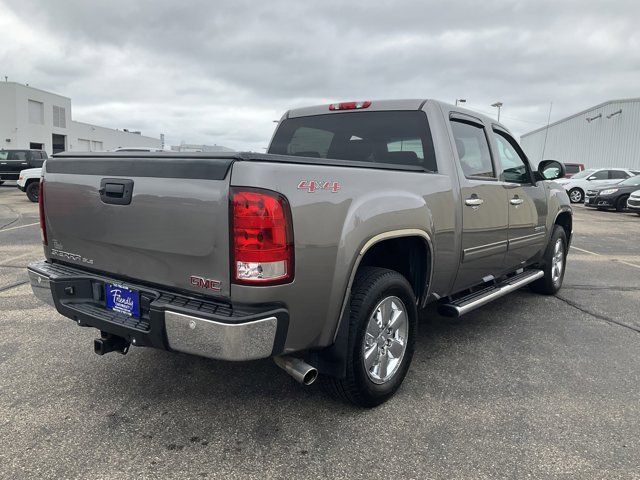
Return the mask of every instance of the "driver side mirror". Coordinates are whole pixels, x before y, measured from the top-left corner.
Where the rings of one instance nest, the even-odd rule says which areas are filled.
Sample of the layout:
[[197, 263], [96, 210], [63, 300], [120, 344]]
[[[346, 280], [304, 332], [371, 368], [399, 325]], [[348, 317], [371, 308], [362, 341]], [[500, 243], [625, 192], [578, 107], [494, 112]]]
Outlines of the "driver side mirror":
[[591, 181], [596, 179], [596, 176], [591, 176], [586, 179], [589, 181]]
[[560, 162], [555, 160], [544, 160], [539, 164], [537, 173], [541, 179], [546, 180], [555, 180], [564, 177], [566, 173], [564, 165]]

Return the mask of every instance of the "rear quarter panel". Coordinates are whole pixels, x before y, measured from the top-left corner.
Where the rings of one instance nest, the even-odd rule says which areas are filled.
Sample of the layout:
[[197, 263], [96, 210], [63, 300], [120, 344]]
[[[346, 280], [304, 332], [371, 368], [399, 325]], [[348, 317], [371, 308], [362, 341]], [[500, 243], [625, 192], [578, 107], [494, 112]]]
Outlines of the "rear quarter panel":
[[[443, 265], [457, 265], [458, 251], [455, 246], [455, 215], [451, 179], [447, 175], [344, 167], [279, 163], [245, 162], [234, 163], [230, 185], [264, 188], [279, 192], [288, 198], [292, 210], [295, 250], [295, 278], [291, 284], [268, 287], [231, 285], [231, 296], [234, 302], [256, 303], [277, 301], [284, 302], [289, 310], [291, 318], [285, 352], [327, 346], [332, 343], [350, 278], [359, 253], [365, 244], [376, 235], [394, 230], [419, 229], [429, 236], [439, 263]], [[450, 285], [455, 269], [437, 269], [432, 281], [431, 292], [445, 291]], [[298, 187], [300, 182], [309, 180], [339, 182], [341, 188], [335, 192], [321, 189], [312, 192]]]

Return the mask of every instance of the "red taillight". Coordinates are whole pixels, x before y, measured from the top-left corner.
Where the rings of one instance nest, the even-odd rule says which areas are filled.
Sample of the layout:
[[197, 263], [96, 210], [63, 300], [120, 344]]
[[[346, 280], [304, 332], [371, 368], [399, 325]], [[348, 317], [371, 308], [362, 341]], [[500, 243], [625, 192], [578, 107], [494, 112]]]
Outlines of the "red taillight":
[[40, 220], [41, 236], [43, 244], [46, 245], [48, 244], [47, 239], [46, 226], [44, 210], [44, 178], [40, 178], [38, 192], [38, 196], [39, 214]]
[[363, 101], [359, 102], [345, 102], [330, 104], [328, 109], [332, 111], [339, 110], [345, 110], [362, 109], [367, 108], [371, 105], [371, 101]]
[[294, 255], [293, 236], [290, 207], [285, 197], [275, 192], [251, 188], [233, 188], [231, 192], [231, 204], [232, 274], [235, 283], [257, 285], [270, 285], [290, 282], [294, 275]]

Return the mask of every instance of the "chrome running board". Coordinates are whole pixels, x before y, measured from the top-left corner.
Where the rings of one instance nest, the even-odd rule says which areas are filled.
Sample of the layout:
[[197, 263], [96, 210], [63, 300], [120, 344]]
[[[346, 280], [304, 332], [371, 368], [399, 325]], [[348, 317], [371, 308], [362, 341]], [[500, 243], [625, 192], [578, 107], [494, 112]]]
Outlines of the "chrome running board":
[[439, 306], [438, 311], [441, 315], [452, 317], [458, 317], [524, 286], [544, 276], [544, 271], [536, 269], [534, 270], [526, 270], [507, 279], [497, 284], [472, 293], [448, 303]]

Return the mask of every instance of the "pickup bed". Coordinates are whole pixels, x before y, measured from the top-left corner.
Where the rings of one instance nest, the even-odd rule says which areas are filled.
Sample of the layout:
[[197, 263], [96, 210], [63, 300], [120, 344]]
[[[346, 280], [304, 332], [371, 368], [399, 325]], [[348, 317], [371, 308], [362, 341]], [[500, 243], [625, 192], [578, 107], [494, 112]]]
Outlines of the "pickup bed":
[[34, 294], [80, 325], [97, 328], [101, 333], [94, 345], [96, 353], [127, 352], [130, 346], [148, 346], [223, 360], [246, 360], [270, 357], [301, 383], [311, 384], [319, 375], [328, 390], [363, 407], [378, 405], [394, 394], [407, 373], [413, 352], [419, 313], [429, 302], [436, 302], [443, 315], [458, 316], [527, 284], [540, 293], [553, 294], [561, 287], [572, 230], [571, 206], [565, 190], [550, 180], [564, 176], [564, 167], [556, 161], [545, 161], [535, 172], [518, 144], [502, 125], [485, 116], [430, 99], [342, 103], [291, 110], [280, 120], [267, 154], [245, 153], [219, 155], [136, 152], [55, 155], [44, 164], [39, 199], [45, 260], [28, 266]]

